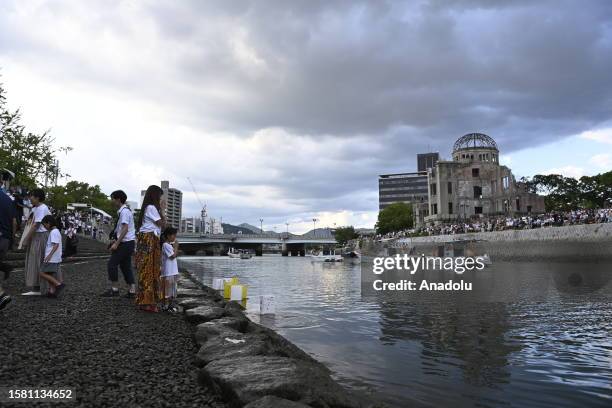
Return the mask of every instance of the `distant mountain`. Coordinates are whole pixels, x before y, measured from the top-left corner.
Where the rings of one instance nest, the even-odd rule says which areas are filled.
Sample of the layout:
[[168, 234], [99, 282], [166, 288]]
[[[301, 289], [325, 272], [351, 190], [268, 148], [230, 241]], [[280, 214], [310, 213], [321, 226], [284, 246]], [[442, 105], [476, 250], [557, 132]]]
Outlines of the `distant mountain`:
[[334, 234], [333, 234], [331, 229], [329, 228], [317, 228], [317, 229], [309, 231], [302, 235], [305, 237], [328, 238], [334, 238]]
[[251, 230], [240, 226], [236, 226], [229, 224], [222, 223], [223, 231], [226, 234], [236, 234], [240, 233], [245, 234], [251, 234], [254, 232]]
[[241, 223], [243, 224], [239, 224], [238, 227], [251, 231], [249, 233], [261, 234], [261, 229], [247, 223]]
[[[238, 225], [239, 229], [240, 228], [246, 229], [250, 231], [249, 233], [257, 234], [261, 234], [261, 229], [250, 224], [246, 223], [243, 223]], [[274, 231], [265, 231], [265, 229], [263, 233], [273, 235], [278, 235], [278, 233]]]

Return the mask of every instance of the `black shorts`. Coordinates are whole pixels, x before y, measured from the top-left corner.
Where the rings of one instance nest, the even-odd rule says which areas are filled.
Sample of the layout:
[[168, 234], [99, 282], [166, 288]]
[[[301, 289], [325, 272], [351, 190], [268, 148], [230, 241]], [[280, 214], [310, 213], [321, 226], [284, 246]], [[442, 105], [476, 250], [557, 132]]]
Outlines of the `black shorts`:
[[60, 263], [49, 263], [43, 262], [42, 266], [41, 267], [41, 272], [49, 274], [55, 274], [59, 273]]

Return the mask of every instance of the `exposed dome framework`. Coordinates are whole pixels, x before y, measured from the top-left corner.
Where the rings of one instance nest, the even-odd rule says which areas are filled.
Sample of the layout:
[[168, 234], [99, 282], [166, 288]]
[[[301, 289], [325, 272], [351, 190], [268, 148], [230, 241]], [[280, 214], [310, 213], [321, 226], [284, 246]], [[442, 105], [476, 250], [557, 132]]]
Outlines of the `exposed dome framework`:
[[498, 151], [498, 148], [496, 143], [492, 138], [485, 134], [481, 133], [469, 133], [459, 138], [454, 144], [453, 149], [453, 153], [459, 150], [470, 149], [494, 149]]

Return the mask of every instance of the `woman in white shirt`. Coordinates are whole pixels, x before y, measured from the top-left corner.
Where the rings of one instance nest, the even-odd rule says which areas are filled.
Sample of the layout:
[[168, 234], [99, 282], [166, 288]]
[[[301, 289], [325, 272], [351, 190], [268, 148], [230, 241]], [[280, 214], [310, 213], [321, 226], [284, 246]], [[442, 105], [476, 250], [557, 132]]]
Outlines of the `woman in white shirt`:
[[[48, 208], [44, 203], [46, 197], [45, 192], [41, 189], [33, 189], [30, 193], [30, 200], [32, 204], [32, 223], [23, 242], [27, 246], [24, 270], [26, 285], [30, 290], [22, 295], [40, 295], [41, 291], [40, 272], [49, 233], [42, 223], [44, 217], [51, 214]], [[48, 285], [43, 280], [43, 293], [48, 289]]]
[[138, 231], [137, 238], [137, 246], [135, 259], [138, 272], [139, 290], [135, 303], [144, 311], [154, 312], [158, 311], [157, 305], [163, 298], [160, 285], [161, 259], [161, 251], [160, 238], [161, 228], [165, 226], [165, 204], [162, 200], [163, 191], [159, 186], [151, 185], [147, 190], [144, 197], [139, 218], [136, 227]]

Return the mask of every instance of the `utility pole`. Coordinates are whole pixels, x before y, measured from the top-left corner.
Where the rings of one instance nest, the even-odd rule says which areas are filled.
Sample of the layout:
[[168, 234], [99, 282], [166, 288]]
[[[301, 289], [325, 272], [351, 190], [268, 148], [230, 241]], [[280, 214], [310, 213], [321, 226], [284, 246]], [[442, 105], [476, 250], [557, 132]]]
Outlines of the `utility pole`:
[[261, 234], [265, 233], [263, 231], [263, 218], [260, 218], [260, 232]]
[[313, 223], [313, 236], [316, 237], [316, 225], [317, 219], [315, 218], [312, 219]]
[[289, 229], [289, 223], [287, 222], [285, 223], [286, 227], [286, 229], [287, 235], [289, 232], [288, 227]]

